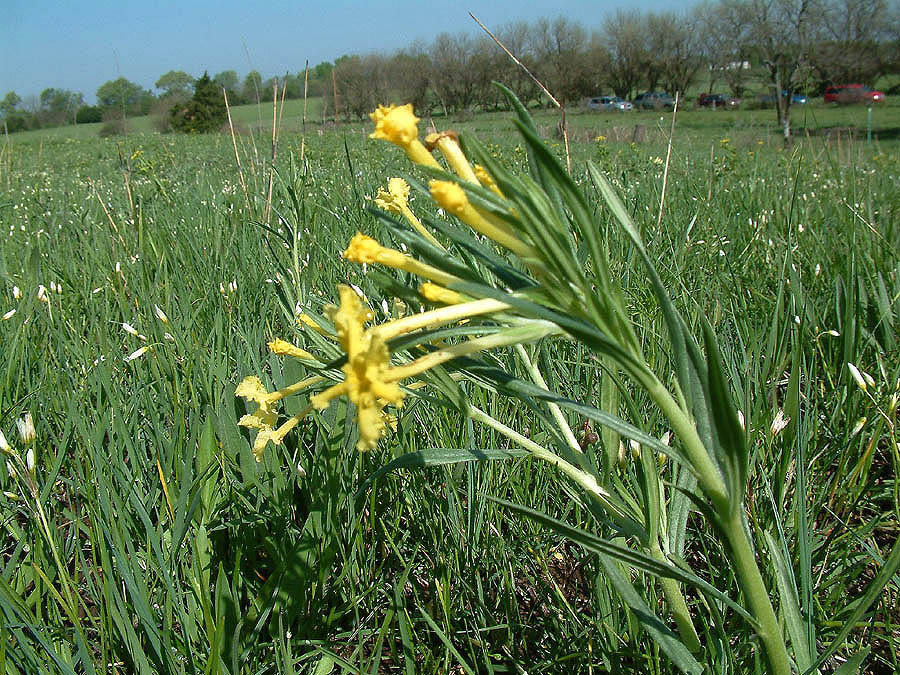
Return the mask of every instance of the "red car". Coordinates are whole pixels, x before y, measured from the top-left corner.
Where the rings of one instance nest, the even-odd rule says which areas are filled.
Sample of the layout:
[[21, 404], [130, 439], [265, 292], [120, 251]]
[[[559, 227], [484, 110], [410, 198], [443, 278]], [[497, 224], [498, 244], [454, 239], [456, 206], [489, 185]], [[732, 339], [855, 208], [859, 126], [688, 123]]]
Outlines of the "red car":
[[823, 100], [827, 103], [849, 103], [872, 102], [879, 102], [885, 100], [885, 94], [860, 84], [847, 84], [828, 87], [825, 91]]

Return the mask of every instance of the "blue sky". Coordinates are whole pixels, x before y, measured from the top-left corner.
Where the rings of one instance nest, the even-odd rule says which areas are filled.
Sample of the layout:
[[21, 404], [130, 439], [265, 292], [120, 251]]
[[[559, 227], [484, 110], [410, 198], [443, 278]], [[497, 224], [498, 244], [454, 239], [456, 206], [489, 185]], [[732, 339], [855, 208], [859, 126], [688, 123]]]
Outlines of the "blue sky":
[[152, 90], [155, 81], [168, 70], [184, 70], [195, 76], [207, 69], [211, 75], [232, 68], [242, 77], [253, 68], [265, 77], [302, 70], [307, 59], [311, 66], [350, 53], [389, 52], [418, 40], [428, 41], [441, 32], [459, 33], [477, 30], [467, 12], [471, 9], [490, 29], [512, 21], [564, 15], [590, 28], [599, 27], [606, 13], [618, 7], [637, 7], [647, 10], [681, 9], [696, 4], [691, 0], [645, 0], [634, 4], [602, 0], [496, 0], [466, 4], [453, 0], [437, 3], [409, 0], [362, 2], [358, 0], [293, 1], [173, 0], [1, 0], [0, 21], [0, 97], [12, 89], [25, 98], [51, 86], [83, 92], [87, 101], [93, 103], [95, 90], [106, 81], [122, 76]]

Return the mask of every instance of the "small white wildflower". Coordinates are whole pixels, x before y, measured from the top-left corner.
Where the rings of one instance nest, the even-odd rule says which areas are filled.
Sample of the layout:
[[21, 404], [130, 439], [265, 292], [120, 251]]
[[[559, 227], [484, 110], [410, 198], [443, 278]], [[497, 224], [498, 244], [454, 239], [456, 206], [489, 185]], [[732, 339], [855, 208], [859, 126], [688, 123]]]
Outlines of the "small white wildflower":
[[28, 472], [33, 474], [35, 470], [35, 455], [33, 447], [29, 447], [26, 452], [25, 458], [25, 462], [26, 468]]
[[742, 430], [746, 430], [745, 427], [745, 420], [744, 415], [742, 411], [738, 410], [737, 413], [738, 421], [740, 426]]
[[864, 371], [861, 372], [868, 386], [874, 388], [876, 383], [875, 382], [874, 378], [868, 373]]
[[0, 431], [0, 451], [7, 454], [13, 451], [1, 429]]
[[127, 322], [123, 322], [122, 325], [123, 329], [128, 333], [136, 337], [139, 335], [138, 331], [131, 325]]
[[91, 293], [94, 295], [99, 293], [103, 290], [102, 287], [98, 287], [98, 288], [93, 289]]
[[297, 468], [297, 472], [300, 477], [306, 477], [307, 473], [303, 466], [301, 462], [298, 462], [296, 468]]
[[866, 381], [863, 377], [858, 368], [852, 363], [848, 362], [847, 366], [854, 380], [860, 389], [867, 392], [867, 385]]
[[8, 472], [9, 478], [14, 480], [17, 476], [14, 466], [12, 462], [8, 460], [6, 463], [6, 467]]
[[125, 362], [129, 362], [139, 358], [143, 356], [146, 352], [150, 350], [150, 346], [144, 346], [133, 352], [127, 356], [124, 360]]
[[154, 305], [154, 314], [158, 320], [165, 324], [169, 324], [169, 319], [165, 313], [158, 305]]
[[171, 333], [167, 332], [165, 332], [163, 338], [167, 341], [171, 342], [175, 342], [175, 338], [174, 337]]
[[49, 300], [47, 296], [47, 290], [45, 286], [39, 285], [37, 293], [37, 297], [39, 301], [47, 303]]
[[21, 299], [22, 295], [21, 291], [18, 286], [13, 286], [12, 293], [13, 293], [13, 297], [16, 301], [17, 300]]
[[859, 418], [855, 424], [851, 432], [850, 437], [852, 438], [856, 436], [863, 428], [867, 421], [867, 417], [863, 416], [864, 417]]
[[0, 320], [7, 320], [11, 318], [14, 316], [17, 310], [15, 309], [11, 309], [0, 317]]
[[790, 417], [786, 416], [783, 410], [779, 409], [770, 426], [770, 434], [773, 438], [784, 429], [790, 423]]

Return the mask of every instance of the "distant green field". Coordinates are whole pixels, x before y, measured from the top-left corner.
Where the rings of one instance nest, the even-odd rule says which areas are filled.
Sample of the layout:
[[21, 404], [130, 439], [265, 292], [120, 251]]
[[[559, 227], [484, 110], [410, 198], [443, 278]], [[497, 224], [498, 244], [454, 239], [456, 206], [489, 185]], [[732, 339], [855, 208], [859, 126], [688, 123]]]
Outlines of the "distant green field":
[[[390, 177], [430, 178], [393, 145], [370, 139], [371, 122], [322, 126], [320, 101], [311, 102], [306, 137], [301, 135], [302, 101], [288, 101], [272, 167], [271, 103], [232, 109], [238, 136], [158, 134], [147, 117], [129, 120], [129, 135], [99, 139], [100, 124], [14, 134], [0, 141], [0, 429], [13, 447], [10, 471], [0, 471], [0, 673], [499, 673], [678, 672], [661, 645], [681, 644], [664, 591], [680, 585], [702, 647], [686, 656], [710, 672], [769, 672], [721, 533], [684, 496], [695, 478], [677, 459], [685, 446], [666, 418], [628, 374], [569, 336], [543, 340], [526, 351], [558, 399], [546, 397], [512, 348], [479, 355], [476, 374], [436, 369], [393, 415], [377, 449], [358, 452], [356, 412], [344, 399], [310, 414], [257, 464], [251, 451], [254, 435], [236, 423], [255, 406], [234, 397], [239, 381], [255, 374], [270, 391], [313, 373], [340, 376], [340, 348], [298, 320], [300, 311], [321, 318], [343, 283], [357, 285], [379, 324], [420, 309], [419, 278], [377, 264], [351, 264], [341, 255], [356, 232], [491, 280], [498, 294], [514, 286], [536, 302], [545, 302], [543, 284], [521, 285], [556, 271], [513, 257], [481, 236], [453, 240], [464, 228], [415, 188], [410, 206], [447, 249], [429, 249], [400, 226], [373, 216], [374, 198]], [[808, 105], [794, 110], [796, 143], [784, 149], [771, 110], [679, 111], [667, 167], [671, 113], [568, 113], [573, 186], [584, 203], [559, 192], [534, 206], [589, 219], [594, 237], [548, 238], [533, 248], [559, 247], [592, 274], [602, 251], [648, 367], [682, 404], [666, 316], [656, 299], [657, 283], [665, 287], [703, 351], [691, 356], [698, 387], [719, 387], [736, 401], [728, 438], [747, 455], [746, 498], [730, 522], [745, 523], [778, 612], [778, 636], [799, 663], [811, 664], [836, 640], [824, 673], [858, 655], [864, 672], [895, 672], [900, 662], [895, 555], [900, 507], [897, 400], [900, 395], [900, 101], [873, 110], [871, 144], [866, 142], [867, 108]], [[621, 510], [658, 513], [666, 575], [689, 569], [721, 595], [682, 576], [656, 578], [645, 560], [605, 558], [494, 500], [521, 503], [617, 547], [635, 546], [643, 521], [628, 531], [547, 462], [512, 451], [541, 444], [555, 448], [566, 425], [576, 434], [572, 463], [605, 462], [596, 489], [622, 495]], [[493, 161], [516, 177], [528, 173], [529, 152], [506, 112], [429, 121], [478, 138]], [[367, 485], [364, 480], [394, 458], [437, 450], [503, 455], [504, 460], [398, 469]], [[643, 239], [660, 279], [650, 279], [586, 164], [590, 159], [609, 182]], [[591, 421], [584, 410], [603, 404], [647, 437], [643, 447]], [[329, 357], [321, 367], [271, 354], [265, 344], [277, 336]], [[535, 110], [535, 122], [553, 157], [566, 162], [556, 110]], [[429, 336], [428, 350], [454, 344], [473, 326], [492, 336], [490, 319]], [[721, 347], [722, 382], [707, 376], [718, 364], [703, 337], [705, 322]], [[467, 416], [449, 390], [519, 436]], [[516, 395], [488, 378], [499, 370], [531, 386]], [[28, 410], [37, 429], [34, 445], [26, 446], [15, 425]], [[572, 334], [606, 345], [608, 334], [569, 322]], [[305, 395], [284, 399], [286, 416], [308, 406]], [[586, 285], [602, 305], [614, 293]], [[668, 536], [681, 522], [686, 534], [681, 544]]]
[[[727, 137], [742, 146], [762, 142], [776, 146], [780, 140], [774, 109], [700, 110], [689, 102], [679, 113], [677, 125], [679, 136], [693, 142], [702, 138], [704, 142]], [[569, 109], [568, 119], [575, 142], [591, 141], [601, 134], [613, 143], [622, 142], [630, 143], [634, 137], [650, 143], [666, 142], [671, 124], [670, 114], [664, 112], [638, 111], [627, 113], [601, 113], [574, 106]], [[857, 138], [865, 138], [869, 127], [868, 109], [862, 105], [832, 106], [816, 101], [793, 107], [792, 125], [796, 135], [826, 134], [838, 141], [839, 136], [845, 140], [850, 132]], [[894, 97], [873, 108], [871, 122], [872, 139], [891, 147], [900, 137], [900, 100]], [[237, 133], [260, 132], [271, 133], [273, 110], [271, 102], [232, 107], [232, 120]], [[473, 116], [453, 116], [446, 122], [440, 114], [431, 118], [460, 129], [489, 133], [498, 128], [505, 128], [509, 113], [486, 113]], [[13, 141], [56, 138], [89, 138], [99, 135], [103, 123], [45, 129], [16, 134], [10, 137]], [[302, 131], [304, 102], [300, 100], [286, 100], [281, 111], [281, 130], [289, 135]], [[322, 128], [322, 98], [312, 98], [307, 103], [307, 131], [311, 134]], [[126, 120], [129, 134], [156, 133], [150, 116]], [[553, 133], [559, 114], [551, 110], [537, 110], [533, 113], [549, 134]], [[362, 129], [362, 123], [354, 122], [347, 128]], [[635, 136], [635, 126], [643, 127], [643, 132]], [[330, 126], [325, 134], [335, 129]]]

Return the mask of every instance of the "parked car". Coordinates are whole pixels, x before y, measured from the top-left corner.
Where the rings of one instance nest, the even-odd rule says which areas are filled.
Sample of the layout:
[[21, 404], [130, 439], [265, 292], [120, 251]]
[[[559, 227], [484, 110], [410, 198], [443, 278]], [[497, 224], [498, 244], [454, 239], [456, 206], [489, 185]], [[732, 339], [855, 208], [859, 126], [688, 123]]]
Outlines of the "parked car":
[[723, 94], [713, 93], [701, 93], [698, 99], [698, 104], [703, 107], [708, 107], [717, 108], [721, 107], [726, 108], [733, 108], [737, 107], [741, 104], [741, 100], [733, 97], [729, 97]]
[[[790, 95], [792, 105], [803, 105], [807, 103], [808, 99], [806, 95], [797, 92], [790, 94], [787, 90], [783, 90], [782, 97], [785, 98]], [[771, 94], [767, 94], [760, 97], [760, 101], [762, 104], [767, 106], [774, 105], [775, 101], [775, 97]]]
[[587, 107], [592, 110], [607, 111], [628, 111], [633, 110], [633, 104], [617, 96], [592, 97], [587, 103]]
[[669, 109], [674, 108], [675, 99], [665, 92], [645, 92], [636, 97], [633, 102], [634, 107], [645, 109], [660, 109], [665, 108]]
[[824, 99], [825, 103], [836, 103], [843, 104], [858, 103], [879, 102], [885, 100], [885, 93], [875, 90], [860, 84], [843, 84], [828, 87], [824, 93]]

